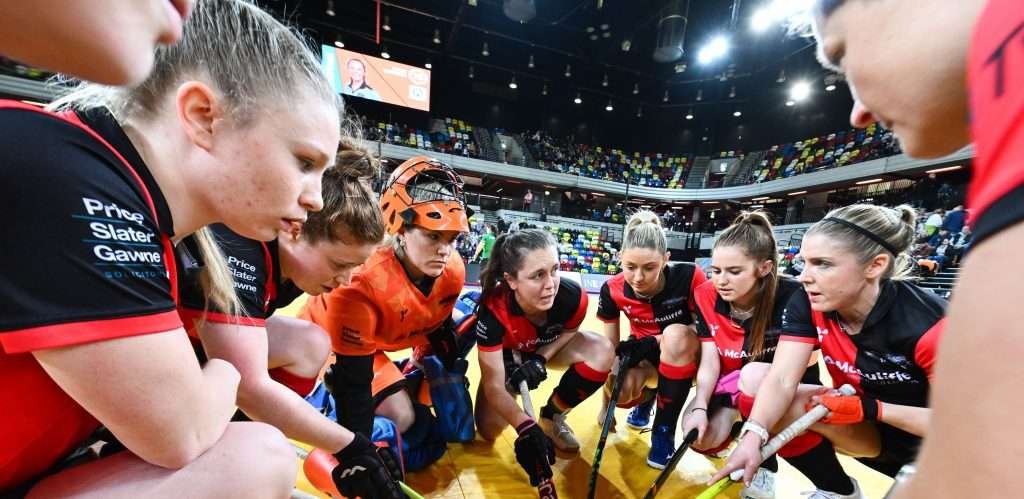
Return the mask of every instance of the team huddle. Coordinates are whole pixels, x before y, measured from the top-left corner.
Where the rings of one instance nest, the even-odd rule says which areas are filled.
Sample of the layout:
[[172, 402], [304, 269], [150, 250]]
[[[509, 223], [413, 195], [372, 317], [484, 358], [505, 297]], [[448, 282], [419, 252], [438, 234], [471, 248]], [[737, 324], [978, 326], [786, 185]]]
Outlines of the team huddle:
[[[116, 87], [82, 81], [46, 108], [0, 100], [0, 196], [9, 203], [0, 285], [0, 497], [287, 497], [299, 472], [291, 440], [313, 445], [303, 471], [318, 488], [337, 497], [406, 498], [405, 473], [430, 467], [453, 441], [494, 440], [511, 425], [516, 460], [529, 482], [550, 498], [556, 453], [579, 453], [581, 445], [565, 416], [591, 396], [601, 397], [602, 437], [592, 466], [591, 493], [615, 407], [630, 408], [626, 425], [651, 429], [646, 464], [669, 474], [684, 451], [728, 459], [712, 480], [743, 480], [742, 498], [773, 498], [779, 456], [815, 484], [815, 499], [864, 497], [836, 457], [844, 454], [889, 477], [908, 477], [920, 453], [921, 475], [893, 493], [909, 497], [991, 495], [1014, 479], [1018, 439], [1002, 434], [1017, 414], [1009, 393], [1019, 362], [983, 362], [997, 342], [1011, 359], [1018, 342], [1005, 339], [1000, 317], [1020, 284], [1001, 267], [1024, 242], [1019, 164], [1022, 115], [1019, 50], [1023, 11], [1011, 0], [957, 0], [931, 10], [931, 2], [820, 0], [813, 3], [812, 30], [824, 63], [847, 73], [856, 99], [851, 121], [860, 125], [889, 118], [909, 155], [934, 158], [964, 145], [972, 131], [979, 147], [970, 196], [978, 233], [946, 325], [946, 302], [911, 280], [914, 209], [857, 204], [834, 209], [806, 231], [799, 253], [805, 267], [796, 279], [781, 274], [772, 224], [762, 212], [744, 212], [714, 240], [709, 268], [671, 260], [665, 231], [654, 212], [634, 212], [623, 230], [619, 274], [605, 281], [596, 299], [602, 331], [582, 331], [591, 298], [579, 283], [559, 276], [558, 244], [548, 231], [529, 228], [497, 237], [481, 272], [480, 292], [463, 290], [467, 271], [454, 245], [470, 228], [461, 176], [446, 163], [418, 155], [396, 166], [379, 193], [370, 188], [382, 162], [362, 145], [360, 132], [301, 36], [249, 2], [238, 0], [176, 0], [158, 5], [153, 26], [131, 18], [104, 36], [140, 35], [138, 40], [81, 45], [81, 58], [67, 57], [65, 46], [23, 47], [18, 36], [0, 40], [13, 55]], [[528, 393], [548, 380], [549, 368], [562, 371], [549, 398], [535, 411]], [[42, 26], [74, 14], [86, 29], [102, 23], [86, 11], [47, 9]], [[881, 59], [876, 41], [915, 35], [913, 48]], [[980, 409], [968, 430], [955, 415], [968, 396]], [[11, 10], [2, 32], [31, 28], [23, 10]], [[473, 394], [466, 374], [473, 347], [482, 374]], [[961, 453], [987, 472], [956, 478]], [[915, 93], [888, 84], [904, 71]], [[298, 318], [274, 313], [303, 299]]]

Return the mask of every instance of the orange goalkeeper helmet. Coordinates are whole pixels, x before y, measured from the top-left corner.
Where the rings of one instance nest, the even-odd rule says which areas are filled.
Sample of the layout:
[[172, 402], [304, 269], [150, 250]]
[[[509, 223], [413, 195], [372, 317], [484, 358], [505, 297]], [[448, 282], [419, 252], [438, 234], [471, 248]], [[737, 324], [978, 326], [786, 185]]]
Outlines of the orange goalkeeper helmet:
[[470, 214], [465, 202], [462, 179], [450, 166], [438, 160], [424, 156], [416, 156], [405, 161], [394, 170], [384, 187], [380, 202], [386, 229], [389, 234], [396, 234], [405, 225], [414, 225], [428, 230], [469, 232], [468, 218]]

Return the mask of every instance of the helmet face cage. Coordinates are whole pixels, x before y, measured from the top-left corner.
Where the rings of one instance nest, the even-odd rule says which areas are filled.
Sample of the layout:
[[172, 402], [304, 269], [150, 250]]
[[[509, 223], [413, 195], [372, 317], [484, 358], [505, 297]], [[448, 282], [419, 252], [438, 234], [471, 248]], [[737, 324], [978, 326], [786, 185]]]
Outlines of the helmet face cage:
[[453, 169], [444, 163], [431, 158], [421, 156], [409, 159], [397, 168], [390, 177], [381, 196], [381, 202], [387, 228], [389, 233], [396, 234], [403, 225], [414, 225], [433, 230], [455, 230], [463, 232], [468, 231], [468, 209], [465, 203], [462, 179]]

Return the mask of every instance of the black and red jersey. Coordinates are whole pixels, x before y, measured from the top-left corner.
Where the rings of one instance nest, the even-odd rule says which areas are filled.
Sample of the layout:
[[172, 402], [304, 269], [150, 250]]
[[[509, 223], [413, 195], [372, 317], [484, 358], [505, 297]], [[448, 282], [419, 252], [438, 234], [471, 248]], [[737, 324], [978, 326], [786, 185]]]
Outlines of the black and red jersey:
[[554, 341], [564, 331], [578, 329], [585, 317], [588, 305], [588, 296], [576, 282], [566, 279], [560, 279], [559, 287], [552, 306], [543, 325], [536, 325], [527, 319], [511, 291], [503, 285], [499, 286], [483, 300], [479, 307], [476, 328], [478, 348], [484, 351], [493, 351], [508, 348], [519, 351], [531, 352]]
[[786, 307], [783, 321], [781, 341], [795, 341], [820, 345], [822, 356], [836, 388], [847, 382], [859, 391], [884, 402], [926, 408], [930, 381], [937, 347], [945, 321], [944, 316], [946, 302], [932, 293], [908, 282], [887, 280], [883, 282], [877, 301], [858, 334], [850, 335], [843, 330], [836, 312], [824, 313], [812, 310], [806, 293], [794, 293]]
[[194, 324], [205, 313], [205, 320], [217, 323], [227, 323], [263, 327], [266, 320], [279, 308], [286, 307], [304, 293], [289, 280], [282, 280], [277, 241], [263, 242], [246, 238], [237, 234], [222, 224], [210, 225], [217, 242], [225, 257], [234, 282], [234, 288], [242, 305], [242, 316], [231, 316], [216, 308], [212, 303], [207, 304], [197, 272], [182, 276], [179, 311], [190, 335], [195, 336]]
[[0, 198], [4, 199], [6, 237], [0, 248], [0, 402], [0, 492], [41, 474], [69, 453], [99, 425], [98, 421], [59, 387], [38, 364], [31, 352], [172, 330], [182, 326], [175, 309], [176, 271], [171, 240], [174, 231], [169, 208], [157, 183], [118, 123], [104, 110], [55, 115], [21, 103], [0, 101]]
[[694, 290], [707, 280], [703, 270], [691, 263], [673, 262], [664, 267], [665, 285], [662, 291], [650, 298], [640, 298], [626, 281], [623, 273], [617, 274], [604, 283], [600, 293], [597, 317], [604, 322], [618, 322], [620, 312], [624, 313], [630, 322], [630, 337], [641, 338], [660, 334], [671, 324], [693, 324], [693, 313], [696, 309], [693, 299]]
[[1024, 13], [1019, 0], [989, 0], [974, 29], [968, 60], [968, 73], [972, 139], [975, 146], [975, 157], [972, 178], [968, 191], [968, 201], [975, 244], [1009, 226], [1024, 220]]
[[702, 342], [712, 342], [716, 345], [721, 363], [720, 374], [724, 375], [741, 368], [750, 361], [772, 362], [783, 325], [783, 315], [786, 305], [793, 295], [804, 295], [802, 285], [793, 278], [786, 276], [779, 276], [771, 320], [765, 332], [761, 356], [754, 358], [751, 342], [751, 330], [753, 319], [749, 319], [738, 322], [730, 316], [730, 304], [720, 297], [712, 281], [707, 281], [695, 290], [694, 296], [698, 311], [697, 318], [697, 333]]

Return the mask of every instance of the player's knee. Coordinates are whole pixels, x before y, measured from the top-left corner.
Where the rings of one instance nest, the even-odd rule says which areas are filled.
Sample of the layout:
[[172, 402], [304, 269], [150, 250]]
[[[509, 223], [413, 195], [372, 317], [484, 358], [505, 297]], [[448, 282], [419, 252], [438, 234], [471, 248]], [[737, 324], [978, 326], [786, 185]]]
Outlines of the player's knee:
[[326, 332], [318, 325], [311, 323], [306, 323], [309, 325], [303, 327], [301, 338], [302, 365], [304, 366], [304, 375], [311, 377], [317, 376], [323, 366], [326, 362], [331, 350], [331, 344], [330, 339]]
[[670, 325], [665, 331], [662, 337], [660, 359], [675, 365], [681, 365], [688, 364], [695, 361], [700, 347], [700, 343], [696, 336], [692, 334], [688, 327], [681, 325]]
[[738, 386], [741, 392], [751, 396], [756, 395], [758, 389], [769, 369], [771, 365], [761, 362], [751, 362], [742, 368], [740, 375]]
[[590, 347], [586, 353], [585, 363], [597, 370], [606, 371], [610, 370], [614, 361], [615, 355], [615, 350], [610, 340], [606, 337], [598, 335], [591, 335], [590, 343]]
[[275, 427], [261, 423], [249, 422], [245, 423], [232, 423], [222, 440], [226, 448], [223, 455], [230, 456], [227, 466], [237, 468], [233, 470], [220, 469], [230, 476], [247, 477], [243, 482], [249, 490], [244, 495], [248, 497], [287, 497], [293, 486], [298, 470], [298, 462], [294, 449], [283, 434]]
[[410, 402], [406, 400], [397, 400], [387, 405], [383, 404], [378, 409], [378, 414], [386, 417], [394, 423], [400, 433], [404, 433], [412, 426], [415, 421], [415, 413]]

